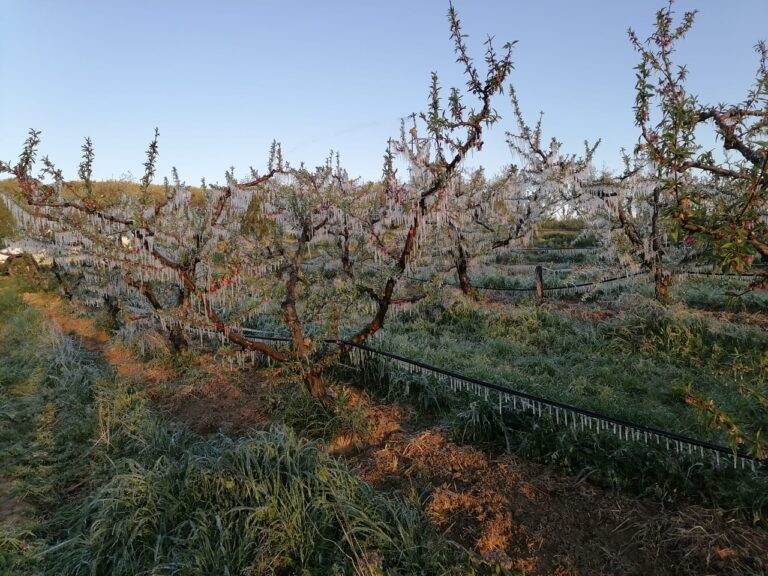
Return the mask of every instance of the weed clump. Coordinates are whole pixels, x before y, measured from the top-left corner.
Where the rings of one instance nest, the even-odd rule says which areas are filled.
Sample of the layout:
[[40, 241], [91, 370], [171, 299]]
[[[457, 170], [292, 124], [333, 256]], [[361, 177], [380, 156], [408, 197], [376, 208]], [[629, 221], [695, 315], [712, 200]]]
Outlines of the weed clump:
[[364, 570], [373, 573], [411, 573], [429, 570], [428, 540], [418, 511], [406, 502], [380, 496], [312, 442], [303, 440], [282, 427], [234, 440], [222, 435], [175, 446], [150, 461], [128, 459], [120, 464], [120, 471], [94, 493], [77, 510], [71, 522], [80, 529], [50, 553], [59, 574], [109, 573], [114, 575], [150, 572], [186, 574], [213, 573], [248, 574], [314, 573], [343, 574]]

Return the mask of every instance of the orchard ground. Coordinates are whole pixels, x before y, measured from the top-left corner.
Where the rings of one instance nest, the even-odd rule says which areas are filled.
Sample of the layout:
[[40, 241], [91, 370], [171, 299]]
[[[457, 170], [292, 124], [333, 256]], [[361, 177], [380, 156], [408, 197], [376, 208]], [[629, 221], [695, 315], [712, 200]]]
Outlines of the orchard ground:
[[[136, 342], [116, 341], [102, 329], [103, 319], [84, 314], [52, 291], [32, 291], [32, 284], [19, 277], [2, 279], [2, 397], [0, 441], [5, 458], [0, 472], [1, 566], [10, 573], [79, 574], [88, 563], [115, 574], [172, 563], [282, 574], [337, 569], [342, 573], [471, 573], [556, 574], [761, 574], [768, 566], [764, 474], [718, 477], [687, 470], [695, 485], [665, 463], [639, 465], [631, 447], [604, 444], [521, 428], [518, 423], [497, 420], [484, 404], [450, 396], [426, 383], [413, 382], [407, 395], [396, 377], [382, 383], [343, 365], [333, 373], [336, 408], [330, 415], [288, 375], [266, 365], [242, 369], [222, 363], [218, 352], [197, 348], [179, 357], [169, 353], [162, 337], [145, 341], [143, 357]], [[764, 427], [765, 413], [750, 394], [766, 394], [765, 300], [733, 300], [714, 282], [688, 281], [675, 287], [680, 303], [665, 310], [651, 303], [645, 286], [619, 297], [549, 302], [539, 309], [528, 302], [470, 301], [456, 294], [393, 317], [378, 345], [449, 368], [638, 421], [708, 439], [728, 439], [689, 399], [698, 393], [709, 394], [746, 428]], [[320, 506], [301, 503], [318, 515], [300, 521], [286, 499], [260, 530], [234, 513], [259, 501], [257, 494], [241, 487], [262, 480], [207, 463], [244, 456], [254, 445], [285, 460], [312, 450], [312, 473], [335, 478], [339, 485], [313, 484], [306, 490], [336, 494], [365, 517], [329, 520]], [[207, 531], [205, 518], [234, 518], [222, 535]], [[158, 512], [157, 505], [180, 501], [186, 518]], [[247, 538], [263, 543], [266, 555], [250, 553]], [[331, 554], [324, 538], [340, 538], [344, 543]], [[197, 532], [183, 529], [187, 517], [198, 519]], [[197, 477], [185, 467], [192, 463], [202, 467]], [[321, 534], [304, 533], [313, 522]], [[287, 491], [301, 488], [294, 476]], [[212, 549], [225, 542], [223, 557]]]

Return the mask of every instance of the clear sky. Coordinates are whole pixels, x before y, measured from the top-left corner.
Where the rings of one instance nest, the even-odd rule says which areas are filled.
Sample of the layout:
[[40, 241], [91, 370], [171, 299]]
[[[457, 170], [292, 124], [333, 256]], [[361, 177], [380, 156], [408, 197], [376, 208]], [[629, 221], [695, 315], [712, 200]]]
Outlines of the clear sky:
[[[259, 1], [135, 0], [0, 0], [0, 158], [15, 160], [29, 127], [43, 131], [43, 149], [71, 179], [75, 176], [83, 136], [91, 136], [96, 148], [95, 177], [141, 176], [146, 146], [156, 125], [160, 130], [160, 177], [176, 165], [186, 182], [220, 181], [229, 165], [244, 176], [249, 166], [263, 168], [271, 139], [281, 140], [287, 160], [316, 165], [334, 148], [353, 177], [378, 178], [386, 140], [399, 132], [399, 118], [425, 108], [430, 71], [436, 70], [445, 86], [464, 84], [450, 42], [446, 0], [263, 0]], [[643, 38], [651, 31], [655, 11], [666, 4], [660, 0], [454, 0], [471, 48], [479, 59], [486, 34], [502, 42], [517, 40], [512, 77], [527, 116], [533, 121], [540, 110], [545, 112], [545, 131], [564, 142], [566, 150], [578, 152], [584, 139], [602, 139], [597, 166], [618, 167], [620, 147], [632, 148], [637, 138], [632, 119], [635, 55], [625, 32], [631, 25]], [[758, 61], [752, 46], [760, 39], [768, 39], [768, 0], [678, 0], [675, 11], [699, 9], [696, 25], [679, 51], [679, 62], [688, 64], [691, 88], [706, 102], [737, 101], [749, 90]], [[493, 173], [512, 160], [503, 134], [514, 127], [506, 95], [496, 101], [503, 120], [487, 136], [485, 149], [470, 160]]]

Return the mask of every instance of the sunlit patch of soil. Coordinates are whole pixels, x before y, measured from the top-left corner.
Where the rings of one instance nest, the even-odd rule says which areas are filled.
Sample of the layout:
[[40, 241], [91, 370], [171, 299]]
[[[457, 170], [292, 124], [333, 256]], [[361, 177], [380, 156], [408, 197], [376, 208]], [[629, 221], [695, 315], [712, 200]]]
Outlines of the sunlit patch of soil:
[[169, 382], [163, 386], [153, 386], [144, 393], [161, 407], [194, 431], [204, 434], [220, 431], [228, 433], [245, 433], [255, 428], [261, 428], [269, 419], [268, 398], [271, 393], [268, 376], [258, 371], [243, 371], [216, 363], [209, 357], [204, 356], [196, 360], [199, 373], [193, 382]]
[[377, 404], [372, 402], [367, 394], [356, 388], [347, 386], [342, 389], [348, 408], [362, 410], [367, 428], [364, 434], [349, 432], [345, 432], [333, 438], [327, 448], [330, 453], [340, 455], [348, 455], [370, 446], [377, 446], [383, 444], [390, 436], [403, 430], [402, 423], [409, 420], [413, 416], [413, 412], [410, 408], [396, 404]]
[[129, 380], [139, 381], [145, 386], [168, 381], [174, 378], [174, 371], [168, 367], [157, 364], [149, 364], [136, 356], [130, 349], [120, 344], [114, 343], [103, 348], [103, 354], [105, 358], [120, 376]]
[[768, 329], [768, 313], [756, 311], [755, 312], [743, 311], [720, 311], [690, 308], [699, 315], [738, 325], [750, 325], [758, 327], [762, 329]]
[[[609, 307], [603, 302], [577, 302], [553, 299], [544, 301], [543, 307], [547, 310], [555, 310], [571, 316], [580, 320], [598, 324], [615, 316], [620, 312], [616, 309]], [[490, 292], [483, 297], [483, 309], [487, 312], [495, 312], [502, 315], [509, 314], [511, 305], [516, 301], [501, 293]]]
[[63, 302], [61, 298], [51, 293], [23, 293], [22, 298], [25, 303], [38, 309], [46, 318], [55, 322], [64, 333], [76, 335], [81, 341], [85, 348], [91, 350], [100, 350], [109, 340], [109, 336], [106, 332], [97, 329], [92, 319], [75, 317], [63, 310]]
[[606, 308], [604, 303], [590, 303], [580, 302], [554, 301], [546, 304], [559, 311], [563, 312], [577, 319], [598, 324], [617, 315], [618, 311]]
[[[66, 310], [66, 303], [57, 295], [46, 293], [27, 293], [22, 296], [25, 302], [41, 311], [46, 318], [56, 323], [63, 332], [77, 338], [86, 349], [99, 354], [114, 368], [118, 375], [133, 382], [139, 389], [140, 393], [154, 401], [173, 416], [184, 422], [189, 428], [201, 433], [208, 433], [220, 430], [230, 432], [242, 432], [259, 425], [268, 420], [264, 399], [258, 388], [245, 380], [253, 380], [254, 375], [246, 376], [242, 371], [226, 367], [206, 356], [196, 356], [195, 361], [197, 370], [195, 382], [176, 384], [176, 371], [161, 362], [146, 362], [125, 345], [111, 341], [108, 332], [98, 329], [92, 319], [75, 317]], [[163, 339], [158, 335], [150, 335], [145, 337]], [[163, 342], [156, 342], [154, 348], [162, 346]]]
[[768, 568], [768, 533], [727, 517], [725, 513], [689, 505], [669, 511], [651, 500], [634, 499], [551, 474], [542, 466], [507, 455], [494, 458], [472, 447], [457, 445], [449, 439], [444, 428], [432, 428], [427, 430], [394, 433], [385, 441], [348, 459], [365, 479], [382, 489], [399, 491], [426, 499], [426, 513], [438, 530], [447, 537], [473, 549], [483, 557], [525, 574], [540, 575], [647, 574], [741, 574], [745, 571]]
[[86, 349], [102, 354], [107, 362], [113, 367], [120, 376], [144, 382], [158, 382], [167, 380], [173, 377], [173, 371], [159, 366], [150, 366], [122, 344], [111, 342], [109, 334], [105, 331], [97, 328], [93, 319], [84, 317], [77, 317], [66, 311], [65, 302], [58, 296], [48, 293], [26, 293], [22, 296], [25, 303], [34, 307], [44, 314], [47, 319], [56, 323], [63, 333], [74, 336], [79, 340]]

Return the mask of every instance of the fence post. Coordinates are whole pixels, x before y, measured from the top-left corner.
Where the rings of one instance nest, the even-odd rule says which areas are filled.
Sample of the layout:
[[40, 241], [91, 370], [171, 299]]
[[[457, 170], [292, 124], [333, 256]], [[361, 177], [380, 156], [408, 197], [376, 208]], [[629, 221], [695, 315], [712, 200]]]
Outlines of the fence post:
[[543, 270], [541, 265], [536, 265], [534, 273], [535, 280], [535, 284], [536, 304], [540, 306], [543, 302], [544, 296]]

